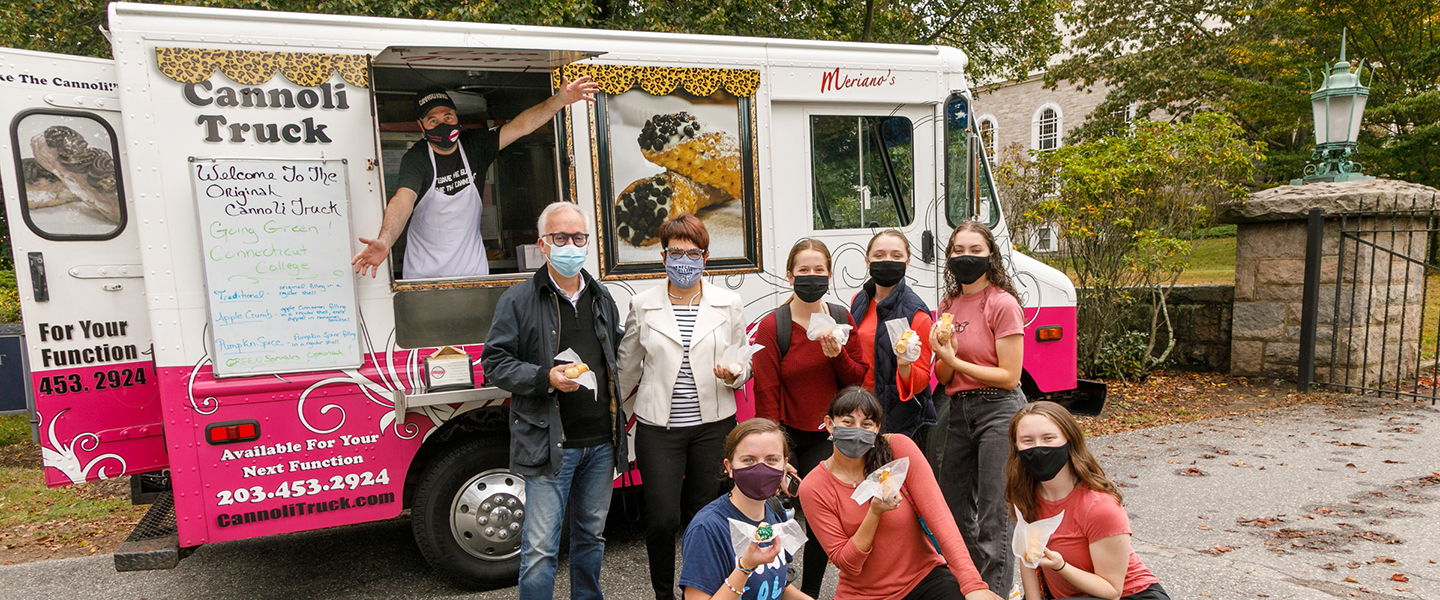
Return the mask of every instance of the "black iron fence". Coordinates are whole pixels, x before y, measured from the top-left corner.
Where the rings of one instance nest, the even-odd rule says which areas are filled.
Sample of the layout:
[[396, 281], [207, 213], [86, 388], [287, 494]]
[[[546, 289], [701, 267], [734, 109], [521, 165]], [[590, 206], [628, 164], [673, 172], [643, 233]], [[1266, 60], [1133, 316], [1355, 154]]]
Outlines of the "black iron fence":
[[1300, 334], [1299, 387], [1304, 392], [1314, 385], [1341, 391], [1430, 400], [1433, 405], [1440, 393], [1437, 389], [1437, 359], [1440, 355], [1440, 265], [1434, 252], [1440, 229], [1440, 197], [1422, 199], [1375, 198], [1361, 202], [1354, 210], [1328, 215], [1318, 208], [1310, 209]]

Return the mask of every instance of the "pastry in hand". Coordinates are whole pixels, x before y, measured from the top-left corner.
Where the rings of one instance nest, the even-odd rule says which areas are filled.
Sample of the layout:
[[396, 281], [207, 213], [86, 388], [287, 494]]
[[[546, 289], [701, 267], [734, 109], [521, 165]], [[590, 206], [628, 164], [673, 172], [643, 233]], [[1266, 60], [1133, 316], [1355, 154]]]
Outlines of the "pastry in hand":
[[568, 368], [564, 372], [565, 376], [570, 379], [576, 379], [585, 373], [590, 371], [590, 368], [585, 363], [581, 363]]
[[899, 341], [895, 345], [895, 352], [897, 356], [902, 356], [906, 354], [911, 345], [918, 342], [919, 335], [914, 330], [907, 330], [901, 334]]
[[766, 542], [772, 540], [774, 537], [774, 533], [773, 526], [767, 522], [761, 521], [757, 527], [754, 536], [755, 542]]
[[730, 133], [709, 128], [686, 111], [652, 116], [644, 125], [637, 141], [645, 158], [651, 162], [684, 175], [699, 183], [719, 188], [733, 198], [741, 198], [743, 181], [740, 165], [741, 152], [737, 141]]
[[1039, 531], [1030, 531], [1026, 548], [1023, 558], [1025, 562], [1031, 563], [1035, 563], [1044, 555], [1044, 546], [1041, 544]]
[[716, 188], [698, 183], [687, 177], [673, 171], [666, 172], [633, 182], [618, 196], [615, 208], [616, 231], [622, 239], [637, 247], [658, 243], [658, 229], [663, 222], [682, 213], [694, 214], [703, 208], [731, 200], [730, 196]]
[[941, 330], [948, 333], [953, 333], [953, 323], [954, 315], [950, 313], [942, 313], [939, 323]]

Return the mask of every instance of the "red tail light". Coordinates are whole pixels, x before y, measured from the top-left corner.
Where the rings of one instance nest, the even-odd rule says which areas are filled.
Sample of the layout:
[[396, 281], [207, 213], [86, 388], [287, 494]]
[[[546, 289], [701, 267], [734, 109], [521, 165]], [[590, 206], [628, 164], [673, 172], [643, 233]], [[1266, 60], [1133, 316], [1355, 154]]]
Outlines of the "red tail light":
[[212, 445], [235, 443], [255, 440], [259, 438], [259, 432], [258, 423], [254, 420], [244, 420], [215, 423], [210, 424], [206, 426], [206, 441]]

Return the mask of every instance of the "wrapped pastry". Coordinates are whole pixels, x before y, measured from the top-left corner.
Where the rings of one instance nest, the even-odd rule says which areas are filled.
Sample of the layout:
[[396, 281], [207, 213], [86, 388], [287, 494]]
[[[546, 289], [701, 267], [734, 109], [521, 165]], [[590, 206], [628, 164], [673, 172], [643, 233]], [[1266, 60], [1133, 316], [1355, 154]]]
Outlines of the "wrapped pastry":
[[1022, 558], [1026, 563], [1035, 563], [1044, 555], [1044, 544], [1041, 539], [1041, 532], [1037, 529], [1028, 531], [1028, 540], [1024, 554]]
[[590, 371], [589, 366], [582, 363], [577, 365], [567, 368], [564, 373], [567, 378], [572, 379], [577, 379], [582, 375]]
[[758, 524], [753, 537], [756, 542], [767, 542], [773, 539], [775, 531], [772, 525], [767, 522], [763, 521]]
[[743, 181], [740, 165], [741, 152], [737, 140], [729, 133], [709, 128], [687, 112], [652, 116], [644, 125], [637, 141], [645, 158], [655, 164], [677, 172], [699, 183], [719, 188], [733, 198], [741, 198]]
[[618, 196], [615, 209], [616, 230], [620, 237], [636, 247], [658, 243], [658, 228], [665, 221], [682, 213], [694, 214], [702, 208], [728, 201], [733, 198], [720, 189], [701, 184], [677, 172], [667, 171], [660, 174], [633, 182]]
[[915, 331], [906, 329], [901, 335], [895, 346], [895, 352], [897, 356], [907, 354], [911, 345], [919, 342], [919, 336]]

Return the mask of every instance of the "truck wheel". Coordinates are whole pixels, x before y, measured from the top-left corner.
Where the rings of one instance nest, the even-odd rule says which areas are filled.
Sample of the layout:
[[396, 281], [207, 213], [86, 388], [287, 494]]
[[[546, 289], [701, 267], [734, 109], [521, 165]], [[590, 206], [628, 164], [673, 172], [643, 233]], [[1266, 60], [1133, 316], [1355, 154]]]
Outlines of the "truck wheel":
[[486, 588], [516, 585], [518, 578], [525, 503], [524, 479], [508, 470], [506, 450], [490, 442], [477, 440], [446, 450], [426, 468], [417, 489], [412, 509], [412, 527], [417, 544], [426, 560], [435, 570], [470, 588]]

